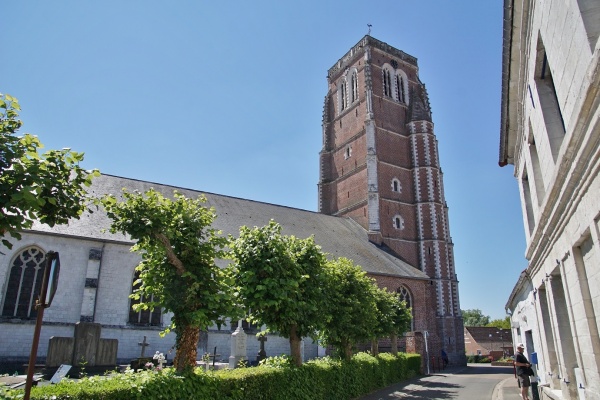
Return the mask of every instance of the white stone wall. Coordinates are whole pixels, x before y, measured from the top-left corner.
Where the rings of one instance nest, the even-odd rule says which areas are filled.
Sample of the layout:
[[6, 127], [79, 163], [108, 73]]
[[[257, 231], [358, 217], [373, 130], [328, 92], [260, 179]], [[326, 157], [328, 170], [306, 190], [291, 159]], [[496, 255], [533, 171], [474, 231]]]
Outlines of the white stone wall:
[[[75, 323], [79, 322], [84, 298], [87, 269], [90, 249], [101, 249], [102, 253], [95, 308], [95, 322], [102, 325], [101, 337], [119, 340], [117, 358], [120, 364], [141, 356], [141, 348], [138, 343], [142, 342], [144, 335], [148, 344], [144, 355], [150, 356], [159, 351], [167, 355], [170, 361], [174, 356], [175, 333], [170, 333], [164, 337], [160, 337], [161, 327], [136, 327], [128, 324], [129, 310], [129, 297], [134, 274], [134, 269], [140, 260], [138, 256], [130, 251], [130, 244], [105, 242], [34, 233], [24, 233], [21, 241], [15, 243], [12, 250], [1, 247], [0, 262], [0, 295], [3, 302], [11, 262], [14, 256], [28, 246], [38, 246], [46, 252], [52, 250], [59, 252], [61, 264], [58, 288], [52, 305], [44, 311], [44, 324], [41, 330], [38, 352], [38, 356], [42, 361], [47, 355], [49, 339], [53, 336], [72, 337]], [[0, 342], [0, 360], [28, 360], [31, 348], [35, 320], [24, 321], [15, 319], [9, 320], [0, 320], [0, 330], [3, 338]], [[222, 359], [229, 360], [231, 331], [228, 324], [221, 332], [211, 328], [209, 332], [207, 350], [212, 353], [215, 345]], [[270, 335], [265, 345], [268, 356], [290, 354], [288, 339]], [[252, 333], [248, 339], [248, 358], [255, 361], [260, 345]], [[317, 345], [309, 339], [305, 339], [305, 359], [315, 358], [317, 354]], [[170, 324], [171, 313], [163, 316], [163, 326]]]
[[[519, 117], [510, 121], [516, 125], [515, 176], [519, 182], [527, 244], [526, 254], [528, 266], [511, 294], [507, 307], [511, 310], [514, 342], [525, 342], [528, 354], [534, 350], [538, 353], [540, 378], [558, 398], [575, 399], [585, 395], [586, 399], [600, 399], [600, 295], [597, 288], [600, 284], [600, 241], [599, 237], [600, 203], [600, 116], [598, 87], [600, 87], [599, 44], [591, 45], [587, 35], [593, 30], [584, 26], [581, 11], [585, 4], [593, 4], [584, 0], [515, 1], [515, 14], [521, 18], [513, 22], [511, 62], [517, 64], [521, 73], [510, 77], [510, 90], [519, 93], [519, 101], [509, 103]], [[556, 93], [556, 97], [565, 128], [564, 136], [559, 137], [559, 147], [551, 146], [552, 128], [544, 117], [540, 76], [540, 46], [543, 42]], [[527, 172], [531, 197], [526, 197], [526, 183], [520, 180]], [[533, 138], [535, 142], [539, 167], [530, 147]], [[524, 4], [529, 11], [522, 18], [520, 13]], [[595, 25], [600, 26], [600, 18]]]
[[[34, 328], [34, 323], [26, 324], [8, 324], [2, 323], [0, 326], [2, 332], [3, 338], [0, 342], [0, 360], [17, 360], [22, 361], [27, 360], [30, 355]], [[74, 326], [44, 326], [41, 330], [38, 351], [38, 357], [45, 357], [47, 353], [48, 345], [50, 337], [55, 336], [60, 336], [73, 337]]]
[[[232, 331], [227, 330], [218, 332], [212, 331], [209, 334], [207, 350], [212, 355], [215, 345], [217, 348], [217, 353], [223, 361], [227, 362], [230, 355], [230, 340]], [[265, 350], [268, 357], [283, 355], [290, 355], [290, 349], [289, 340], [278, 336], [269, 335], [265, 345]], [[247, 356], [250, 361], [255, 361], [260, 349], [260, 343], [253, 333], [248, 333], [247, 342]], [[304, 341], [304, 362], [317, 357], [318, 345], [307, 337]]]
[[[587, 43], [579, 15], [572, 2], [566, 2], [562, 0], [554, 0], [546, 3], [536, 2], [538, 7], [544, 9], [534, 14], [528, 51], [526, 55], [528, 62], [527, 78], [522, 83], [530, 86], [531, 94], [526, 89], [523, 101], [524, 110], [523, 133], [528, 135], [527, 120], [531, 123], [532, 133], [535, 137], [543, 177], [546, 187], [551, 186], [555, 183], [557, 173], [548, 140], [544, 137], [547, 133], [540, 102], [535, 75], [536, 48], [539, 35], [543, 41], [553, 77], [559, 104], [566, 129], [566, 133], [563, 143], [568, 142], [577, 124], [583, 95], [590, 86], [590, 69], [593, 65], [593, 56]], [[520, 165], [515, 166], [517, 170], [522, 171], [526, 161], [531, 164], [526, 143], [521, 148]], [[534, 207], [537, 215], [539, 215], [539, 207]], [[568, 146], [563, 146], [563, 155], [566, 151]], [[563, 31], [562, 26], [568, 27]]]

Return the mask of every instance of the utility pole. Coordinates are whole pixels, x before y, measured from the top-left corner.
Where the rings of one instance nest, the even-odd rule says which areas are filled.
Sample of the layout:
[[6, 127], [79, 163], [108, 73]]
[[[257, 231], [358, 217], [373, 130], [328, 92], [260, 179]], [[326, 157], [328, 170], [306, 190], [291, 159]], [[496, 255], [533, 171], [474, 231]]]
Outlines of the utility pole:
[[57, 288], [60, 267], [59, 252], [49, 251], [46, 255], [45, 270], [44, 268], [42, 283], [39, 296], [35, 306], [37, 313], [37, 317], [36, 322], [28, 366], [27, 373], [26, 385], [24, 393], [24, 400], [29, 400], [33, 381], [33, 377], [41, 328], [43, 321], [44, 310], [50, 306]]

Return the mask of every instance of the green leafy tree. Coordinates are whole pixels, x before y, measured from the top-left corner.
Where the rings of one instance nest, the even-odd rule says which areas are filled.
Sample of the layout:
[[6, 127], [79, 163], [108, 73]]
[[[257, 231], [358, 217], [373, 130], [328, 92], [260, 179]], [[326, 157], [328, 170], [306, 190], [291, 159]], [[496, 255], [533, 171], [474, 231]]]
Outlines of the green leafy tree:
[[470, 309], [466, 310], [461, 310], [463, 318], [463, 322], [464, 326], [480, 326], [482, 327], [487, 325], [490, 321], [490, 317], [483, 314], [480, 309]]
[[[83, 153], [74, 152], [69, 149], [51, 150], [41, 153], [43, 146], [37, 137], [29, 134], [15, 136], [23, 124], [18, 115], [20, 108], [18, 101], [13, 96], [0, 94], [0, 235], [7, 234], [18, 240], [22, 237], [19, 232], [32, 226], [33, 222], [37, 220], [50, 226], [67, 223], [70, 218], [78, 218], [87, 207], [89, 197], [84, 187], [90, 186], [92, 178], [100, 174], [97, 170], [87, 171], [78, 166], [84, 157]], [[1, 243], [12, 249], [10, 241], [4, 238]]]
[[105, 197], [101, 200], [112, 222], [111, 232], [123, 232], [138, 242], [131, 248], [140, 254], [142, 261], [136, 268], [140, 273], [140, 285], [131, 296], [143, 301], [134, 306], [138, 309], [150, 309], [159, 306], [173, 313], [172, 324], [166, 331], [173, 329], [176, 334], [176, 355], [174, 363], [178, 373], [195, 365], [199, 332], [214, 324], [222, 324], [224, 316], [234, 315], [233, 294], [231, 290], [233, 283], [229, 269], [220, 269], [214, 261], [225, 257], [223, 249], [228, 240], [210, 226], [216, 217], [214, 209], [205, 207], [203, 197], [193, 200], [175, 192], [172, 200], [151, 189], [144, 194], [123, 192], [124, 202], [111, 195]]
[[375, 288], [374, 293], [376, 301], [377, 311], [377, 324], [374, 326], [372, 342], [372, 355], [378, 354], [378, 339], [385, 337], [390, 337], [392, 346], [392, 353], [397, 355], [397, 337], [410, 329], [411, 319], [412, 319], [411, 310], [406, 307], [406, 303], [400, 300], [397, 294], [389, 292], [385, 289]]
[[354, 265], [351, 260], [344, 258], [327, 261], [325, 269], [326, 273], [325, 286], [329, 298], [323, 309], [323, 314], [327, 316], [324, 327], [320, 332], [320, 338], [324, 344], [333, 346], [341, 358], [348, 360], [352, 355], [352, 348], [356, 343], [371, 340], [376, 334], [377, 319], [379, 315], [377, 306], [376, 287], [373, 279], [367, 277], [365, 272], [359, 267]]
[[323, 268], [326, 258], [312, 238], [300, 239], [293, 236], [281, 235], [281, 226], [272, 220], [267, 226], [250, 228], [244, 226], [240, 228], [239, 237], [231, 242], [231, 256], [234, 261], [236, 287], [239, 297], [238, 303], [243, 304], [250, 312], [248, 318], [250, 322], [267, 326], [268, 330], [276, 331], [282, 336], [289, 339], [291, 356], [296, 366], [302, 364], [300, 343], [303, 337], [314, 337], [323, 320], [321, 308], [326, 300], [322, 282]]
[[495, 327], [501, 329], [511, 329], [511, 327], [510, 316], [507, 316], [503, 319], [496, 319], [492, 320], [485, 326], [489, 327]]

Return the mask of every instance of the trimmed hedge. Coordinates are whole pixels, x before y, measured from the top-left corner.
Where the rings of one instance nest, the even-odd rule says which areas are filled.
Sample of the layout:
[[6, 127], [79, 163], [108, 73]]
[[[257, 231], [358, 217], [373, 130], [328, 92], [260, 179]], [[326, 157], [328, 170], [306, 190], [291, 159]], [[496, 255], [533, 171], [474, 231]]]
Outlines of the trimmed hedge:
[[467, 363], [489, 363], [492, 361], [487, 357], [479, 355], [470, 355], [468, 356], [467, 357]]
[[[416, 354], [400, 354], [396, 356], [389, 354], [381, 354], [376, 357], [360, 352], [347, 362], [326, 358], [309, 361], [301, 367], [295, 367], [285, 362], [263, 365], [258, 367], [216, 371], [207, 373], [200, 369], [186, 375], [178, 375], [170, 368], [160, 372], [144, 371], [134, 373], [118, 374], [106, 377], [94, 377], [84, 378], [78, 381], [64, 381], [56, 385], [32, 388], [31, 399], [38, 400], [62, 399], [77, 400], [171, 399], [175, 400], [184, 399], [211, 400], [215, 398], [237, 400], [248, 399], [281, 400], [296, 399], [317, 400], [345, 400], [355, 398], [391, 384], [416, 376], [419, 372], [420, 364], [420, 356]], [[23, 390], [5, 392], [4, 398], [11, 399], [22, 398]]]

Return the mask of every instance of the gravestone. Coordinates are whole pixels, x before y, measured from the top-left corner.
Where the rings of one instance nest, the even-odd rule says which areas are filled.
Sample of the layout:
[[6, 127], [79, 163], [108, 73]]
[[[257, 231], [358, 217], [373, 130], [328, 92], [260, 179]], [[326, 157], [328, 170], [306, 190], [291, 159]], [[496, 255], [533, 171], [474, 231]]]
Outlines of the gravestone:
[[267, 335], [263, 335], [258, 338], [258, 340], [260, 343], [260, 349], [258, 353], [256, 361], [259, 363], [263, 360], [267, 358], [265, 348], [265, 343], [267, 340]]
[[50, 337], [48, 351], [46, 359], [46, 367], [57, 367], [63, 364], [71, 364], [73, 359], [74, 338], [64, 337]]
[[132, 360], [131, 359], [130, 366], [133, 370], [143, 369], [147, 363], [152, 362], [152, 357], [146, 357], [145, 354], [146, 348], [150, 345], [147, 341], [147, 336], [143, 336], [143, 340], [140, 342], [138, 342], [138, 345], [141, 346], [141, 350], [140, 357]]
[[327, 354], [327, 348], [322, 346], [322, 344], [320, 341], [318, 344], [317, 356], [320, 357], [325, 357]]
[[237, 367], [238, 363], [242, 360], [247, 360], [247, 336], [242, 327], [242, 321], [240, 320], [237, 328], [231, 336], [231, 351], [229, 359], [229, 368], [233, 369]]
[[118, 339], [104, 339], [100, 338], [101, 332], [101, 325], [96, 323], [80, 322], [75, 324], [74, 338], [60, 337], [50, 337], [49, 344], [46, 360], [46, 368], [56, 368], [63, 364], [67, 364], [75, 366], [95, 367], [96, 366], [115, 366], [117, 357], [118, 343]]
[[75, 325], [74, 340], [73, 365], [76, 366], [96, 366], [96, 356], [100, 339], [101, 329], [100, 324], [94, 323], [82, 323], [80, 322]]
[[163, 353], [161, 353], [158, 351], [157, 350], [154, 356], [153, 355], [153, 360], [156, 360], [157, 366], [158, 368], [162, 369], [164, 368], [164, 364], [166, 364], [166, 359]]
[[148, 345], [149, 347], [149, 343], [147, 341], [147, 336], [143, 336], [143, 340], [142, 342], [138, 342], [138, 345], [141, 346], [141, 353], [140, 358], [145, 358], [145, 350]]
[[62, 380], [68, 373], [71, 368], [71, 365], [62, 364], [55, 373], [50, 380], [51, 384], [56, 384]]
[[98, 343], [96, 354], [96, 366], [109, 366], [116, 365], [117, 354], [118, 344], [118, 339], [103, 339], [101, 338]]
[[204, 330], [200, 330], [199, 338], [197, 346], [197, 353], [203, 355], [207, 353], [208, 353], [208, 331]]

